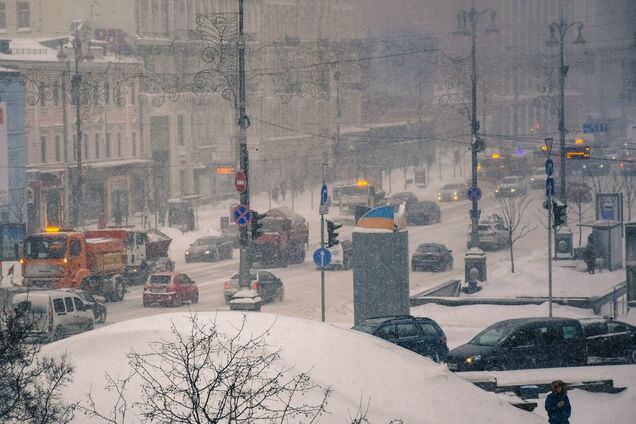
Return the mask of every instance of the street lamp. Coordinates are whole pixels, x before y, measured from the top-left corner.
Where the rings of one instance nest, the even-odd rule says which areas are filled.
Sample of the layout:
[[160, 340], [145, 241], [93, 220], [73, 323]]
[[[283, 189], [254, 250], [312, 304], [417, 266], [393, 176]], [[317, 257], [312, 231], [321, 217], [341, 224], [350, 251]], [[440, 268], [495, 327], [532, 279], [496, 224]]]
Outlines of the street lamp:
[[574, 44], [580, 45], [585, 44], [585, 40], [582, 35], [583, 23], [578, 21], [569, 23], [564, 20], [563, 13], [563, 5], [561, 5], [560, 18], [558, 22], [556, 21], [549, 24], [549, 37], [545, 44], [549, 47], [553, 47], [558, 45], [560, 50], [559, 85], [560, 94], [559, 117], [560, 147], [560, 198], [561, 202], [565, 203], [567, 198], [566, 191], [566, 159], [565, 138], [566, 134], [565, 121], [565, 80], [570, 66], [564, 64], [564, 53], [565, 39], [570, 29], [576, 28], [577, 34]]
[[[477, 175], [478, 169], [478, 153], [485, 149], [485, 144], [479, 134], [480, 124], [477, 118], [477, 71], [476, 54], [477, 28], [480, 18], [485, 15], [490, 16], [490, 23], [485, 33], [496, 33], [499, 31], [496, 26], [495, 22], [496, 14], [495, 10], [488, 8], [481, 10], [472, 7], [468, 10], [460, 10], [457, 14], [457, 28], [454, 34], [458, 35], [471, 37], [471, 143], [472, 175], [471, 192], [472, 208], [470, 212], [470, 218], [472, 223], [469, 248], [479, 248], [480, 244], [478, 228], [480, 213], [478, 206], [479, 196], [475, 194], [478, 193]], [[479, 274], [485, 276], [485, 255], [483, 261], [484, 272]]]

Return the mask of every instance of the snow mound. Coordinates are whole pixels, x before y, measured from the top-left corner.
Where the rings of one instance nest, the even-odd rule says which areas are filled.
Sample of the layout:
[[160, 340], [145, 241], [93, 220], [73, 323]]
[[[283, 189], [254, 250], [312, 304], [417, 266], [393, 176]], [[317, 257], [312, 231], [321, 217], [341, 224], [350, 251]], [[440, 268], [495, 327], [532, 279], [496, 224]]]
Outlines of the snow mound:
[[[280, 348], [283, 365], [304, 372], [309, 372], [314, 382], [324, 387], [332, 386], [333, 390], [327, 405], [328, 413], [322, 416], [321, 423], [342, 423], [355, 414], [361, 404], [364, 410], [368, 404], [368, 417], [370, 422], [387, 423], [393, 419], [401, 419], [405, 423], [423, 424], [428, 423], [538, 423], [544, 421], [537, 416], [520, 410], [450, 373], [446, 367], [372, 336], [314, 321], [261, 313], [248, 313], [242, 335], [259, 334], [269, 330], [266, 342]], [[50, 354], [67, 353], [75, 368], [74, 382], [63, 390], [67, 401], [85, 401], [87, 393], [91, 390], [99, 408], [106, 411], [115, 401], [115, 394], [106, 390], [105, 372], [116, 378], [124, 378], [130, 370], [126, 354], [133, 350], [139, 353], [150, 352], [149, 343], [161, 340], [176, 340], [175, 335], [171, 333], [171, 323], [186, 336], [189, 332], [191, 324], [189, 314], [172, 313], [119, 323], [83, 334], [44, 347], [43, 352]], [[198, 313], [198, 322], [215, 321], [219, 331], [231, 336], [242, 323], [244, 314], [236, 312]], [[128, 402], [143, 401], [134, 385], [129, 388]], [[137, 422], [134, 409], [127, 418]], [[90, 422], [89, 418], [81, 415], [81, 422]]]

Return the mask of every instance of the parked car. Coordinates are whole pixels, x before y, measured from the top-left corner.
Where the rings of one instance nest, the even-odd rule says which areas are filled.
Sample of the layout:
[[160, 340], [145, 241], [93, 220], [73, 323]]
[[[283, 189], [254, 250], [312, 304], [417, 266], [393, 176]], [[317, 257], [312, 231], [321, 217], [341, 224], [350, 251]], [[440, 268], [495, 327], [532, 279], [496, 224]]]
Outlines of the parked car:
[[388, 204], [393, 207], [394, 211], [398, 212], [398, 209], [401, 204], [405, 204], [405, 210], [408, 212], [412, 205], [418, 202], [418, 198], [414, 193], [410, 192], [400, 192], [394, 194], [390, 196]]
[[411, 260], [411, 267], [413, 271], [428, 270], [434, 270], [440, 272], [452, 269], [453, 267], [453, 260], [452, 251], [448, 249], [445, 245], [437, 243], [423, 243], [418, 246]]
[[495, 197], [512, 197], [524, 195], [528, 194], [528, 188], [522, 176], [507, 176], [502, 179], [496, 187], [495, 192]]
[[521, 318], [497, 322], [484, 330], [467, 343], [452, 350], [448, 354], [447, 363], [450, 370], [457, 371], [505, 370], [519, 369], [576, 366], [582, 366], [587, 364], [585, 339], [581, 324], [578, 320], [565, 318]]
[[546, 179], [546, 173], [545, 169], [541, 167], [537, 167], [532, 170], [529, 180], [531, 189], [545, 189], [546, 185], [545, 181]]
[[468, 185], [461, 183], [457, 184], [447, 184], [442, 187], [438, 193], [438, 201], [457, 201], [462, 200], [467, 198]]
[[430, 358], [436, 362], [441, 362], [445, 361], [448, 353], [447, 339], [444, 333], [440, 327], [434, 320], [423, 317], [415, 317], [408, 315], [400, 315], [396, 316], [386, 316], [370, 318], [352, 328], [356, 330], [379, 337], [390, 342], [419, 354]]
[[13, 296], [12, 304], [19, 308], [23, 308], [32, 322], [32, 327], [29, 332], [29, 340], [44, 342], [60, 340], [70, 335], [94, 329], [95, 320], [93, 311], [85, 305], [81, 298], [75, 294], [67, 291], [57, 290], [46, 290], [17, 293]]
[[186, 274], [175, 272], [166, 272], [164, 273], [155, 273], [150, 275], [143, 289], [143, 306], [146, 307], [155, 304], [163, 305], [168, 303], [176, 307], [180, 306], [185, 302], [189, 302], [194, 304], [198, 303], [199, 295], [198, 288], [195, 281], [191, 280]]
[[584, 320], [582, 323], [587, 345], [588, 362], [593, 363], [604, 362], [625, 361], [629, 363], [636, 364], [636, 327], [620, 321], [608, 320]]
[[331, 253], [331, 261], [330, 265], [327, 269], [342, 270], [347, 270], [352, 268], [353, 264], [353, 250], [352, 241], [348, 240], [341, 240], [338, 244], [332, 247], [327, 248]]
[[441, 222], [441, 211], [439, 206], [436, 202], [430, 201], [419, 201], [411, 205], [411, 206], [406, 212], [406, 216], [407, 224], [412, 225], [426, 225]]
[[480, 248], [487, 250], [498, 250], [508, 246], [509, 240], [509, 235], [502, 221], [494, 218], [488, 218], [479, 221], [478, 228], [480, 243]]
[[[284, 299], [284, 286], [281, 280], [272, 273], [268, 271], [258, 271], [258, 272], [250, 274], [250, 285], [252, 289], [256, 290], [260, 298], [267, 303], [278, 301], [279, 302]], [[235, 273], [224, 285], [224, 295], [226, 303], [228, 303], [239, 289], [239, 274]]]
[[79, 289], [65, 288], [60, 290], [66, 291], [72, 293], [76, 295], [83, 301], [85, 305], [93, 311], [95, 321], [98, 323], [105, 323], [107, 316], [107, 310], [105, 298], [101, 296], [93, 295], [87, 291]]
[[226, 238], [221, 236], [211, 236], [200, 238], [190, 245], [185, 252], [185, 259], [186, 263], [203, 261], [210, 262], [226, 259], [231, 259], [233, 256], [233, 249], [232, 242]]

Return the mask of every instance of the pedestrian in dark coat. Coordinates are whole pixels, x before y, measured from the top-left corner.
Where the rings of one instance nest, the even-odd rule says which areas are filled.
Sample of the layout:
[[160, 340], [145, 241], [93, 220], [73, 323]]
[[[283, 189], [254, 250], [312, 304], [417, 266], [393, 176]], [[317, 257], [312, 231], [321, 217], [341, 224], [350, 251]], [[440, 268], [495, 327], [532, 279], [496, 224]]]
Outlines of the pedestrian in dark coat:
[[583, 256], [584, 262], [586, 263], [588, 272], [590, 274], [595, 274], [596, 261], [597, 255], [593, 244], [589, 242], [584, 249]]
[[545, 403], [545, 408], [548, 414], [548, 420], [550, 424], [569, 424], [569, 419], [571, 415], [571, 407], [569, 399], [567, 395], [567, 388], [565, 383], [559, 379], [551, 383], [551, 392], [547, 397]]

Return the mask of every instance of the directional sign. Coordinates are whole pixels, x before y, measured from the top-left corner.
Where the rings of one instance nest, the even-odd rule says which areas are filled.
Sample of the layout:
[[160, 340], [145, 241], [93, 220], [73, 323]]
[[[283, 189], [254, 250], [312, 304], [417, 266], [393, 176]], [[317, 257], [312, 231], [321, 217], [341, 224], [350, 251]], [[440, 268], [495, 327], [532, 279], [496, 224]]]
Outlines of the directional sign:
[[235, 189], [240, 193], [242, 193], [247, 187], [247, 178], [245, 172], [241, 170], [240, 170], [236, 172], [235, 177]]
[[468, 191], [467, 195], [469, 200], [474, 201], [478, 201], [482, 198], [482, 193], [479, 187], [471, 187]]
[[317, 248], [313, 255], [313, 259], [316, 265], [321, 268], [325, 268], [331, 264], [332, 256], [330, 251], [325, 248]]
[[552, 177], [554, 168], [554, 163], [551, 159], [547, 159], [545, 165], [545, 167], [546, 173], [548, 177]]
[[250, 223], [252, 219], [252, 212], [247, 206], [243, 205], [237, 205], [233, 210], [233, 216], [234, 222], [240, 226], [244, 226]]
[[546, 196], [554, 196], [554, 180], [550, 175], [547, 179], [546, 177]]
[[323, 205], [326, 205], [328, 200], [328, 189], [326, 184], [323, 184], [321, 188], [320, 203], [321, 207]]

